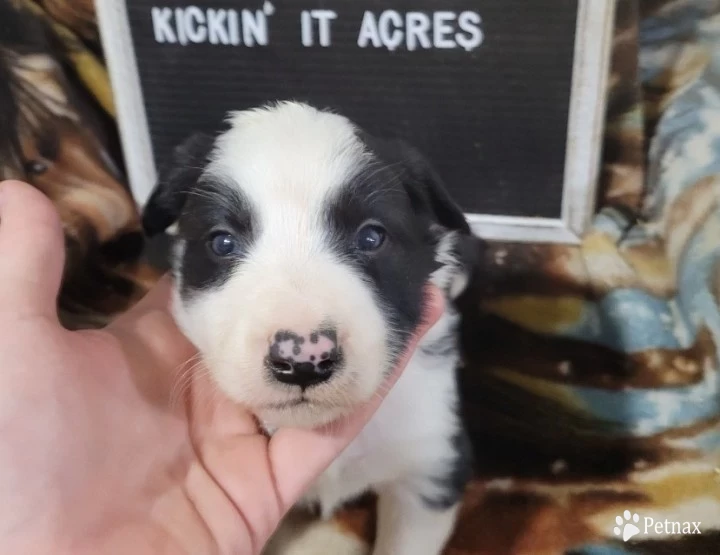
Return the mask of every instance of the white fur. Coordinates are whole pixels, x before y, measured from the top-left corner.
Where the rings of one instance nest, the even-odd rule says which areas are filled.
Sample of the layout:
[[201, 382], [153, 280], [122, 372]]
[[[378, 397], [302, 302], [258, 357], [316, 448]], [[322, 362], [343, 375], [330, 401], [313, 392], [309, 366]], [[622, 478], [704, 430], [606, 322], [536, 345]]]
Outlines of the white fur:
[[[442, 475], [453, 461], [454, 449], [450, 439], [460, 426], [454, 407], [457, 396], [455, 380], [457, 357], [439, 357], [430, 355], [418, 348], [402, 375], [361, 433], [330, 466], [306, 495], [302, 503], [319, 503], [323, 517], [328, 518], [342, 504], [372, 489], [379, 494], [379, 532], [374, 555], [435, 555], [440, 553], [454, 526], [456, 507], [441, 512], [430, 509], [419, 500], [419, 494], [430, 497], [438, 493], [433, 483], [426, 481], [428, 473]], [[419, 347], [442, 337], [454, 326], [457, 316], [447, 311], [430, 330]], [[383, 508], [387, 509], [390, 514], [383, 514]]]
[[[360, 402], [368, 400], [380, 385], [391, 354], [386, 343], [386, 323], [362, 277], [336, 259], [329, 246], [321, 215], [329, 195], [359, 171], [369, 158], [348, 119], [289, 102], [272, 107], [237, 113], [231, 118], [231, 129], [219, 139], [206, 173], [237, 185], [250, 202], [259, 219], [260, 237], [236, 274], [224, 286], [189, 303], [179, 303], [176, 317], [181, 327], [202, 352], [220, 388], [239, 403], [250, 407], [267, 426], [315, 426], [327, 423], [351, 411]], [[260, 369], [272, 337], [282, 328], [308, 335], [329, 320], [335, 324], [346, 361], [345, 370], [328, 383], [308, 389], [306, 396], [313, 404], [278, 410], [276, 406], [298, 398], [297, 387], [269, 384]]]
[[[176, 298], [176, 317], [182, 329], [201, 351], [219, 387], [233, 399], [253, 410], [270, 429], [282, 426], [316, 426], [336, 419], [375, 395], [386, 374], [391, 358], [386, 319], [363, 278], [337, 259], [328, 245], [321, 214], [329, 195], [344, 184], [370, 160], [349, 121], [341, 116], [320, 112], [303, 105], [286, 103], [270, 108], [238, 113], [231, 117], [231, 130], [219, 138], [206, 173], [238, 186], [258, 217], [259, 237], [243, 262], [224, 285], [186, 301]], [[305, 502], [317, 501], [327, 517], [342, 503], [372, 488], [380, 493], [380, 522], [376, 555], [438, 555], [453, 528], [456, 506], [444, 511], [431, 510], [421, 499], [441, 493], [429, 476], [442, 476], [453, 460], [452, 437], [460, 427], [456, 413], [455, 356], [438, 356], [418, 348], [402, 376], [367, 426], [308, 492]], [[299, 398], [298, 388], [268, 381], [260, 369], [272, 337], [281, 328], [308, 335], [328, 320], [335, 324], [346, 367], [334, 378], [305, 391], [312, 405], [279, 409], [276, 405]], [[449, 235], [436, 256], [444, 265], [432, 279], [450, 295], [458, 292]], [[457, 315], [449, 309], [425, 336], [424, 345], [445, 337], [453, 329]]]
[[453, 251], [454, 242], [456, 237], [456, 232], [445, 232], [440, 239], [436, 254], [436, 261], [442, 265], [434, 272], [431, 279], [439, 288], [447, 293], [451, 299], [457, 298], [466, 288], [469, 280], [468, 273], [465, 269], [460, 267], [459, 263], [455, 257]]

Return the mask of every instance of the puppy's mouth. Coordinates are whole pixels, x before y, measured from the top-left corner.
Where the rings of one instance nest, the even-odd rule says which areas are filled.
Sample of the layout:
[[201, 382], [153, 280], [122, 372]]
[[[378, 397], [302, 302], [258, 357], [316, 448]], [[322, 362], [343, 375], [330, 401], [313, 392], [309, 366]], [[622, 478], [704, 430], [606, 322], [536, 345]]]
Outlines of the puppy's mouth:
[[301, 397], [279, 403], [264, 404], [261, 408], [263, 409], [282, 410], [295, 407], [302, 406], [318, 406], [318, 403], [315, 402], [308, 399], [303, 395]]
[[263, 410], [282, 411], [293, 409], [301, 408], [335, 410], [339, 408], [337, 404], [325, 402], [307, 397], [304, 393], [302, 395], [296, 398], [289, 399], [285, 401], [269, 403], [265, 403], [255, 408], [258, 410]]

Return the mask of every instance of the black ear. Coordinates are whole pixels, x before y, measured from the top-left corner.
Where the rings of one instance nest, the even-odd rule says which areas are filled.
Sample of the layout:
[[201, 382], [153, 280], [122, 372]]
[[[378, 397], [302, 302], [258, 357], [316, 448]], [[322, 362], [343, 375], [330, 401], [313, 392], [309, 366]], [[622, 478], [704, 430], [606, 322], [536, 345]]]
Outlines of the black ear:
[[404, 184], [412, 200], [419, 209], [428, 211], [433, 219], [446, 229], [459, 231], [463, 234], [471, 234], [469, 225], [462, 211], [447, 191], [440, 176], [425, 157], [416, 148], [401, 140], [394, 140], [388, 147], [404, 173]]
[[143, 211], [142, 222], [145, 233], [150, 237], [164, 231], [178, 219], [184, 206], [188, 193], [195, 185], [208, 162], [208, 158], [214, 145], [215, 137], [202, 133], [195, 133], [175, 149], [168, 164], [159, 173], [158, 182]]
[[461, 209], [447, 191], [439, 175], [428, 160], [416, 148], [401, 140], [394, 140], [383, 144], [383, 151], [389, 154], [389, 162], [400, 169], [404, 186], [417, 210], [428, 214], [431, 219], [448, 231], [455, 231], [460, 234], [453, 239], [452, 256], [462, 269], [448, 284], [448, 294], [455, 300], [458, 295], [467, 293], [470, 289], [474, 289], [475, 276], [479, 266], [483, 263], [486, 245], [482, 239], [474, 235]]

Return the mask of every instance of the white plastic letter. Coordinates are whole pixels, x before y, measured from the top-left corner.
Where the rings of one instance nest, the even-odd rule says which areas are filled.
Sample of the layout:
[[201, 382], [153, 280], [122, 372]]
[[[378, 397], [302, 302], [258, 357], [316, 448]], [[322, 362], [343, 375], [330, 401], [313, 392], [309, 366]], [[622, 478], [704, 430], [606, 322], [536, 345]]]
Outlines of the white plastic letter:
[[185, 20], [185, 14], [183, 8], [175, 8], [175, 14], [176, 26], [178, 38], [179, 43], [183, 45], [183, 46], [187, 44], [187, 36], [185, 32], [186, 25]]
[[312, 18], [310, 12], [303, 10], [301, 13], [301, 41], [304, 47], [309, 47], [313, 45], [313, 31], [312, 24], [313, 26]]
[[156, 42], [161, 43], [174, 43], [178, 41], [170, 23], [170, 18], [173, 16], [171, 8], [163, 8], [153, 7], [151, 10], [152, 23]]
[[433, 42], [435, 48], [444, 49], [449, 49], [457, 47], [456, 41], [452, 40], [452, 36], [454, 29], [449, 23], [455, 20], [456, 14], [449, 11], [439, 11], [434, 13], [433, 18]]
[[424, 13], [420, 12], [408, 12], [406, 15], [406, 42], [408, 50], [412, 51], [416, 49], [418, 45], [426, 49], [431, 48], [432, 44], [429, 37], [429, 33], [431, 26], [430, 18]]
[[313, 18], [318, 19], [319, 35], [319, 44], [324, 47], [330, 46], [331, 42], [331, 21], [337, 18], [337, 13], [331, 10], [312, 10], [311, 14]]
[[[401, 29], [403, 25], [403, 20], [401, 15], [395, 10], [387, 10], [381, 14], [378, 23], [381, 41], [388, 50], [393, 51], [403, 40], [403, 33]], [[391, 24], [394, 24], [394, 28], [391, 30]]]
[[210, 44], [230, 44], [230, 39], [228, 34], [227, 15], [227, 10], [223, 9], [207, 9], [207, 26]]
[[374, 47], [378, 48], [382, 46], [382, 42], [380, 39], [376, 20], [374, 14], [369, 11], [365, 11], [362, 22], [357, 42], [359, 47], [364, 48], [368, 45], [369, 41]]
[[467, 51], [469, 51], [481, 45], [484, 39], [484, 34], [480, 27], [481, 21], [480, 15], [474, 12], [467, 11], [460, 13], [458, 20], [459, 27], [468, 35], [457, 33], [455, 39], [457, 43]]
[[207, 38], [207, 29], [205, 25], [205, 16], [202, 10], [196, 6], [188, 6], [185, 11], [185, 20], [186, 34], [189, 40], [194, 43], [203, 43]]
[[253, 46], [256, 44], [263, 46], [268, 45], [268, 32], [267, 17], [261, 10], [257, 10], [254, 15], [250, 10], [242, 10], [242, 32], [245, 46]]

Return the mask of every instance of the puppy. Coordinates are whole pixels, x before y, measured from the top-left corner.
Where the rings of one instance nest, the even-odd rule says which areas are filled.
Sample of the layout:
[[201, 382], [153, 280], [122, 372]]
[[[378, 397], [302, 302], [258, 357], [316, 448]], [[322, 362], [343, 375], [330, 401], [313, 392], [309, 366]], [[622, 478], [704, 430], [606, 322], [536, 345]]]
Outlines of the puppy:
[[214, 137], [196, 134], [176, 150], [171, 166], [163, 172], [144, 212], [144, 227], [151, 236], [178, 222], [174, 261], [176, 320], [183, 331], [198, 348], [217, 386], [229, 397], [252, 411], [269, 432], [283, 426], [316, 427], [341, 418], [374, 396], [395, 365], [422, 316], [424, 288], [429, 281], [439, 286], [447, 297], [446, 312], [423, 339], [402, 376], [367, 426], [308, 492], [304, 502], [316, 506], [326, 518], [342, 504], [372, 489], [378, 494], [378, 526], [374, 555], [438, 555], [453, 529], [460, 498], [471, 471], [469, 446], [458, 412], [456, 369], [459, 358], [456, 331], [459, 316], [452, 302], [466, 289], [476, 244], [465, 219], [423, 157], [405, 143], [374, 138], [342, 116], [292, 101], [230, 114], [228, 130]]

